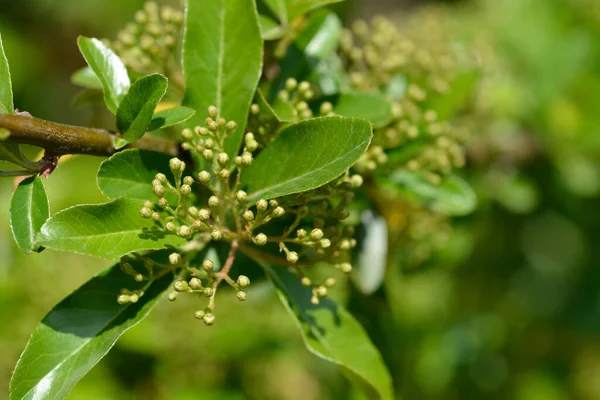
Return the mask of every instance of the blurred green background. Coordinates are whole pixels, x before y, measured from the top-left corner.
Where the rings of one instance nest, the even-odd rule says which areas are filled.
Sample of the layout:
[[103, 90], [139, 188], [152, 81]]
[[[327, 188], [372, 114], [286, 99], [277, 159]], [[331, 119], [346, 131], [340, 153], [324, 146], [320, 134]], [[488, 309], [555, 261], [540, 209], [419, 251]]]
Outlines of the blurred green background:
[[[478, 192], [479, 208], [472, 216], [455, 220], [448, 244], [419, 266], [397, 265], [380, 291], [366, 298], [350, 288], [341, 293], [380, 349], [392, 373], [399, 399], [506, 399], [529, 400], [600, 399], [600, 178], [600, 2], [596, 0], [473, 0], [447, 2], [356, 0], [339, 9], [349, 20], [385, 13], [400, 24], [433, 22], [453, 42], [477, 52], [485, 72], [476, 100], [464, 116], [473, 130], [466, 176]], [[148, 318], [125, 335], [112, 350], [73, 391], [69, 399], [360, 399], [335, 367], [307, 353], [295, 325], [267, 285], [254, 284], [247, 304], [239, 305], [232, 294], [219, 296], [217, 325], [209, 330], [193, 318], [194, 300], [183, 297], [172, 305], [162, 301]], [[77, 34], [112, 38], [144, 3], [140, 0], [0, 0], [0, 28], [13, 74], [16, 106], [38, 117], [73, 124], [103, 124], [103, 112], [94, 108], [71, 108], [77, 90], [69, 81], [70, 74], [84, 64], [76, 45]], [[36, 324], [53, 305], [108, 264], [104, 261], [66, 253], [46, 252], [31, 256], [21, 254], [13, 242], [7, 214], [13, 182], [6, 178], [0, 184], [0, 284], [0, 398], [7, 398], [9, 375]], [[63, 164], [46, 183], [53, 213], [75, 204], [104, 202], [94, 180], [101, 158], [76, 157]]]

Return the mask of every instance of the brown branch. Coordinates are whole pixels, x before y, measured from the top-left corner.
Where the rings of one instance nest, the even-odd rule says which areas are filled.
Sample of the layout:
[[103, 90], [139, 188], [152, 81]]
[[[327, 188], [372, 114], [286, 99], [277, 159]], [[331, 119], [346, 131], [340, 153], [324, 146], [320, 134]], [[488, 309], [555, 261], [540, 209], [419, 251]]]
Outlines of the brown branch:
[[[105, 130], [61, 124], [36, 118], [26, 114], [15, 115], [5, 114], [0, 114], [0, 128], [4, 128], [12, 132], [6, 142], [34, 145], [41, 147], [54, 155], [77, 154], [82, 154], [100, 156], [109, 156], [117, 152], [113, 145], [112, 139], [114, 135]], [[144, 138], [127, 146], [157, 151], [174, 156], [178, 154], [178, 144], [172, 141], [156, 138]]]
[[239, 244], [239, 239], [235, 238], [232, 242], [230, 251], [228, 257], [225, 264], [222, 269], [219, 273], [213, 285], [213, 288], [217, 288], [220, 282], [225, 278], [229, 278], [229, 271], [231, 270]]

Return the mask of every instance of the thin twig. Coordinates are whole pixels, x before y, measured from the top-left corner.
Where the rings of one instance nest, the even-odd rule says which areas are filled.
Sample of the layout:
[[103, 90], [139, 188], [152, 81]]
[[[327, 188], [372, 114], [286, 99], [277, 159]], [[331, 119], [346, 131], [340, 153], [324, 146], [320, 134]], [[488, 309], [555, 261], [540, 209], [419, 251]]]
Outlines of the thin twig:
[[239, 239], [235, 238], [231, 244], [231, 248], [229, 253], [225, 264], [219, 273], [213, 285], [213, 288], [216, 288], [222, 280], [229, 277], [229, 272], [233, 264], [237, 250], [239, 246]]

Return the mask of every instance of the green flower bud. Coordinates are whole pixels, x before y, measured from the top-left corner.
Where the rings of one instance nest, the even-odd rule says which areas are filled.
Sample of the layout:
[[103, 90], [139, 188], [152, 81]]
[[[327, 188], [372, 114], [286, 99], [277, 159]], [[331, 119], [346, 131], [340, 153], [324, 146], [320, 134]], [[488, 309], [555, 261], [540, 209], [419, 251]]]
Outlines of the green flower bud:
[[263, 211], [267, 210], [268, 206], [268, 202], [265, 200], [264, 199], [260, 199], [256, 204], [257, 210], [259, 211]]
[[319, 286], [316, 290], [316, 292], [317, 296], [322, 297], [326, 297], [328, 293], [327, 288], [324, 286]]
[[139, 295], [138, 295], [134, 293], [135, 294], [130, 295], [129, 298], [129, 302], [132, 303], [137, 303], [139, 300]]
[[253, 240], [254, 243], [259, 246], [263, 246], [266, 245], [268, 241], [268, 237], [263, 233], [260, 233], [254, 237]]
[[134, 278], [136, 281], [137, 282], [142, 282], [144, 280], [144, 276], [143, 275], [138, 273], [138, 274], [135, 275]]
[[189, 141], [193, 139], [193, 133], [191, 129], [187, 128], [185, 130], [184, 128], [181, 134], [182, 138], [186, 141]]
[[242, 203], [246, 201], [247, 199], [247, 193], [244, 191], [240, 190], [238, 191], [237, 191], [235, 195], [237, 200]]
[[310, 302], [311, 300], [311, 304], [315, 305], [319, 305], [320, 302], [318, 297], [316, 296], [312, 296]]
[[242, 291], [238, 291], [237, 294], [237, 299], [240, 301], [245, 301], [247, 297], [247, 296], [246, 292]]
[[164, 195], [165, 191], [163, 186], [157, 186], [159, 185], [155, 186], [154, 185], [153, 190], [154, 194], [158, 197], [162, 197]]
[[177, 232], [178, 236], [179, 236], [183, 238], [189, 238], [193, 233], [190, 227], [186, 226], [187, 225], [182, 225], [179, 229], [178, 234]]
[[269, 202], [269, 206], [273, 208], [274, 208], [278, 207], [279, 203], [275, 200], [270, 200]]
[[187, 185], [191, 185], [190, 186], [194, 183], [194, 179], [190, 176], [186, 176], [183, 180], [183, 183]]
[[203, 319], [205, 317], [206, 313], [204, 311], [198, 310], [200, 311], [196, 311], [194, 315], [195, 315], [195, 318], [199, 319]]
[[129, 303], [130, 299], [130, 297], [129, 295], [121, 294], [123, 295], [119, 295], [117, 299], [118, 304], [124, 305], [125, 304]]
[[351, 249], [352, 247], [350, 241], [346, 239], [345, 239], [341, 241], [339, 245], [340, 250], [347, 251]]
[[198, 218], [199, 211], [196, 207], [192, 206], [188, 208], [188, 214], [194, 218]]
[[208, 205], [212, 208], [215, 208], [219, 206], [220, 205], [220, 201], [218, 197], [216, 196], [211, 196], [208, 201]]
[[152, 182], [152, 186], [162, 186], [162, 182], [160, 180], [156, 179], [155, 178]]
[[363, 179], [361, 175], [355, 174], [357, 175], [353, 175], [350, 179], [351, 186], [355, 189], [361, 187], [363, 183]]
[[178, 280], [174, 282], [173, 287], [176, 292], [186, 292], [189, 290], [189, 286], [187, 282], [182, 280]]
[[324, 235], [322, 230], [317, 228], [318, 229], [313, 229], [310, 234], [310, 239], [314, 241], [318, 241], [322, 239]]
[[237, 283], [240, 288], [245, 288], [249, 287], [250, 283], [250, 279], [246, 276], [244, 275], [240, 275], [237, 280]]
[[209, 130], [204, 127], [196, 127], [195, 130], [196, 134], [200, 135], [201, 136], [205, 136], [209, 134]]
[[247, 133], [246, 133], [244, 137], [244, 140], [247, 144], [247, 142], [255, 140], [255, 137], [253, 133], [249, 132]]
[[198, 214], [198, 218], [202, 221], [208, 221], [210, 218], [210, 210], [206, 209], [200, 209]]
[[257, 150], [259, 146], [259, 144], [257, 141], [253, 140], [251, 141], [246, 142], [246, 149], [251, 152], [253, 152]]
[[196, 290], [200, 290], [202, 289], [202, 285], [200, 279], [199, 279], [196, 277], [195, 277], [191, 279], [188, 284], [191, 289]]
[[165, 197], [161, 197], [158, 202], [159, 207], [163, 208], [164, 209], [168, 208], [169, 204], [168, 205], [168, 201]]
[[223, 118], [222, 117], [217, 120], [218, 125], [221, 127], [225, 126], [227, 122], [224, 118]]
[[197, 221], [193, 221], [191, 227], [194, 232], [202, 231], [204, 227], [203, 223], [201, 221], [195, 220]]
[[333, 106], [331, 102], [325, 102], [321, 104], [320, 109], [320, 114], [323, 115], [327, 115], [333, 111]]
[[140, 210], [140, 213], [141, 217], [147, 219], [151, 218], [152, 214], [152, 210], [150, 208], [144, 207]]
[[218, 110], [214, 105], [213, 107], [212, 105], [208, 107], [208, 115], [212, 118], [216, 118], [218, 114]]
[[211, 176], [209, 172], [207, 171], [202, 171], [198, 173], [198, 179], [201, 183], [205, 184], [210, 183], [211, 179]]
[[230, 174], [229, 170], [226, 169], [222, 169], [218, 174], [220, 180], [222, 181], [226, 181], [230, 178]]
[[214, 139], [208, 138], [204, 141], [204, 144], [205, 148], [209, 149], [213, 149], [215, 145]]
[[297, 253], [293, 251], [286, 253], [286, 258], [289, 263], [294, 264], [298, 261], [299, 257]]
[[251, 114], [256, 115], [258, 115], [260, 112], [260, 108], [258, 104], [252, 104], [251, 107], [250, 112], [251, 110]]
[[219, 124], [215, 121], [210, 121], [207, 125], [209, 130], [216, 133], [219, 129]]
[[226, 126], [227, 130], [230, 131], [234, 131], [237, 127], [237, 123], [234, 121], [229, 121]]
[[154, 205], [152, 202], [147, 200], [147, 201], [144, 202], [144, 207], [152, 209]]
[[300, 239], [304, 239], [307, 235], [307, 231], [303, 229], [300, 229], [296, 231], [297, 238]]
[[207, 272], [210, 272], [214, 270], [214, 264], [211, 260], [205, 259], [202, 264], [202, 268]]
[[244, 152], [241, 157], [241, 165], [246, 167], [252, 164], [253, 158], [251, 154], [252, 153]]
[[177, 229], [176, 225], [172, 222], [168, 222], [165, 227], [166, 227], [167, 231], [171, 232], [175, 232]]
[[297, 80], [293, 78], [288, 78], [286, 81], [285, 86], [287, 91], [291, 91], [290, 92], [297, 88], [298, 84]]
[[171, 253], [169, 256], [169, 261], [171, 265], [177, 265], [181, 262], [182, 258], [180, 254], [178, 253]]
[[249, 221], [255, 220], [254, 219], [254, 213], [250, 210], [246, 210], [243, 214], [243, 216], [244, 220]]
[[214, 314], [210, 313], [207, 313], [203, 318], [203, 320], [206, 326], [210, 326], [214, 325], [215, 321], [215, 317]]
[[180, 191], [181, 195], [185, 196], [189, 196], [191, 193], [191, 186], [186, 184], [185, 184], [180, 187]]
[[176, 300], [177, 298], [177, 292], [170, 292], [168, 295], [168, 300], [172, 302]]
[[214, 230], [211, 232], [211, 236], [213, 240], [218, 241], [222, 239], [222, 232], [219, 230]]
[[277, 207], [273, 210], [272, 214], [273, 216], [278, 218], [283, 216], [284, 214], [285, 216], [285, 210], [281, 207]]
[[204, 289], [203, 293], [206, 297], [210, 297], [214, 295], [214, 289], [209, 287], [205, 288]]
[[229, 162], [229, 158], [228, 154], [223, 152], [224, 153], [219, 153], [217, 156], [217, 161], [222, 167], [227, 165]]
[[325, 281], [325, 285], [329, 287], [331, 287], [335, 285], [336, 281], [334, 278], [329, 278]]
[[306, 81], [303, 81], [299, 83], [298, 88], [298, 92], [300, 93], [304, 93], [309, 90], [310, 90], [310, 83]]
[[212, 161], [214, 154], [212, 150], [208, 149], [205, 149], [202, 154], [204, 158], [208, 161]]
[[342, 263], [340, 266], [341, 271], [345, 273], [350, 273], [352, 270], [353, 269], [351, 264], [349, 263]]
[[312, 285], [312, 281], [307, 277], [303, 277], [301, 280], [301, 284], [306, 287], [310, 287]]
[[184, 169], [185, 165], [182, 161], [177, 158], [172, 158], [169, 162], [170, 169], [175, 173], [176, 172], [180, 172]]
[[331, 241], [329, 239], [325, 238], [323, 240], [322, 238], [319, 242], [320, 247], [324, 249], [329, 248], [331, 245]]

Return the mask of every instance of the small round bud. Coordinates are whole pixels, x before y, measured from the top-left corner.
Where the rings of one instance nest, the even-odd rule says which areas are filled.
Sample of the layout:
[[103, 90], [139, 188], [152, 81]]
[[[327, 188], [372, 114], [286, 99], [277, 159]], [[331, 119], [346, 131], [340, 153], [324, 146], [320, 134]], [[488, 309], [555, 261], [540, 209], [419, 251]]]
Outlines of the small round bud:
[[210, 272], [214, 270], [214, 264], [211, 260], [205, 259], [202, 264], [202, 268], [207, 272]]
[[204, 227], [204, 226], [201, 221], [195, 220], [194, 222], [193, 220], [191, 227], [194, 232], [201, 231]]
[[139, 295], [138, 295], [134, 293], [135, 294], [130, 295], [129, 298], [129, 302], [132, 303], [137, 303], [139, 300]]
[[267, 210], [268, 206], [268, 202], [266, 200], [262, 199], [256, 203], [257, 210], [259, 211], [263, 211]]
[[312, 285], [312, 281], [307, 277], [306, 276], [301, 279], [301, 284], [306, 287], [310, 287]]
[[318, 241], [322, 239], [324, 235], [322, 230], [317, 228], [318, 229], [313, 229], [310, 234], [310, 239], [314, 241]]
[[180, 191], [181, 195], [185, 196], [189, 196], [191, 193], [191, 186], [186, 184], [185, 184], [181, 186]]
[[203, 127], [196, 127], [195, 130], [196, 133], [201, 136], [205, 136], [209, 134], [209, 132], [207, 128]]
[[252, 164], [253, 158], [251, 154], [247, 152], [244, 152], [241, 157], [241, 165], [244, 166], [248, 166]]
[[247, 296], [246, 292], [242, 291], [238, 291], [237, 294], [237, 299], [240, 301], [245, 301], [247, 297]]
[[208, 138], [204, 141], [204, 144], [205, 148], [209, 149], [213, 149], [215, 145], [214, 139]]
[[278, 218], [283, 216], [284, 214], [285, 216], [285, 210], [281, 207], [277, 207], [273, 210], [272, 214], [274, 217], [278, 217]]
[[130, 296], [128, 295], [122, 294], [117, 297], [117, 302], [122, 305], [125, 304], [129, 303], [130, 299]]
[[255, 139], [255, 137], [253, 133], [249, 132], [245, 135], [244, 139], [246, 143], [250, 141], [256, 140]]
[[237, 127], [237, 123], [234, 121], [229, 121], [226, 126], [227, 130], [232, 131], [236, 129]]
[[202, 289], [202, 285], [200, 279], [199, 279], [196, 277], [195, 277], [191, 279], [188, 284], [191, 289], [196, 290], [200, 290]]
[[196, 207], [192, 206], [190, 207], [189, 207], [187, 211], [189, 215], [193, 217], [193, 218], [197, 218], [199, 213], [199, 211]]
[[298, 88], [298, 92], [300, 93], [304, 93], [309, 90], [310, 90], [310, 83], [306, 81], [303, 81], [299, 83]]
[[173, 287], [175, 291], [180, 292], [186, 292], [189, 290], [189, 286], [187, 282], [182, 280], [177, 280], [179, 281], [174, 282]]
[[176, 300], [177, 298], [177, 292], [170, 292], [168, 295], [168, 300], [172, 302]]
[[203, 320], [206, 326], [210, 326], [214, 325], [215, 321], [215, 317], [214, 314], [210, 313], [207, 313], [203, 318]]
[[210, 182], [211, 178], [211, 176], [209, 172], [207, 171], [202, 171], [198, 173], [198, 179], [201, 183], [206, 184]]
[[220, 180], [222, 181], [226, 181], [230, 178], [230, 174], [229, 170], [226, 169], [222, 169], [218, 174]]
[[214, 159], [214, 154], [212, 150], [208, 149], [205, 149], [202, 154], [204, 158], [208, 161], [212, 161], [213, 157]]
[[331, 102], [326, 102], [322, 103], [319, 110], [321, 115], [327, 115], [333, 111], [333, 106]]
[[251, 152], [253, 152], [257, 150], [259, 146], [259, 144], [257, 141], [253, 140], [251, 141], [246, 142], [246, 149]]
[[223, 118], [222, 117], [217, 120], [218, 125], [222, 127], [226, 125], [227, 121]]
[[307, 231], [303, 229], [300, 229], [296, 231], [297, 238], [300, 239], [304, 239], [307, 235]]
[[183, 180], [183, 183], [187, 185], [191, 185], [190, 186], [194, 183], [194, 179], [190, 176], [186, 176]]
[[210, 210], [206, 209], [200, 209], [198, 213], [198, 218], [202, 221], [208, 221], [210, 218]]
[[253, 115], [256, 115], [260, 113], [260, 106], [257, 104], [252, 104], [250, 110]]
[[193, 139], [193, 133], [191, 129], [190, 129], [187, 128], [182, 131], [181, 135], [184, 140], [188, 141]]
[[222, 232], [219, 230], [213, 230], [211, 233], [211, 238], [216, 241], [218, 241], [222, 239]]
[[287, 91], [292, 91], [297, 88], [298, 83], [296, 79], [292, 78], [288, 78], [286, 81], [285, 86]]
[[349, 263], [342, 263], [340, 266], [341, 271], [345, 273], [350, 273], [352, 270], [352, 265]]
[[141, 274], [136, 274], [134, 277], [134, 278], [136, 281], [137, 282], [142, 282], [144, 280], [144, 276]]
[[209, 287], [208, 287], [204, 289], [203, 293], [206, 297], [210, 297], [214, 295], [214, 289]]
[[255, 220], [254, 219], [254, 213], [250, 210], [246, 210], [243, 214], [243, 216], [244, 220], [249, 221]]
[[351, 187], [355, 189], [361, 187], [363, 183], [363, 179], [361, 175], [356, 175], [358, 174], [354, 175], [350, 178]]
[[329, 239], [325, 238], [323, 240], [322, 238], [319, 242], [320, 247], [324, 249], [329, 248], [331, 245], [331, 241]]
[[153, 187], [153, 192], [156, 196], [160, 198], [161, 197], [164, 195], [165, 191], [163, 186], [158, 186], [158, 185]]
[[208, 204], [211, 208], [215, 208], [219, 206], [220, 205], [220, 201], [218, 197], [214, 196], [211, 196], [208, 201]]
[[268, 238], [264, 233], [260, 233], [254, 237], [253, 240], [254, 243], [259, 246], [263, 246], [267, 244]]
[[240, 190], [238, 191], [237, 191], [235, 195], [237, 200], [242, 203], [246, 201], [247, 199], [247, 193], [244, 191]]
[[340, 250], [347, 251], [351, 249], [352, 247], [350, 241], [346, 239], [345, 239], [340, 242], [339, 247]]
[[317, 288], [316, 291], [317, 296], [322, 297], [326, 297], [328, 293], [327, 289], [325, 286], [321, 286]]
[[182, 259], [181, 255], [178, 253], [171, 253], [169, 256], [169, 261], [171, 265], [176, 265], [180, 263]]
[[287, 261], [291, 263], [291, 264], [295, 264], [298, 260], [299, 257], [297, 253], [293, 251], [286, 253], [286, 255]]
[[273, 208], [274, 208], [278, 207], [279, 203], [275, 200], [270, 200], [269, 202], [269, 206]]
[[172, 222], [168, 222], [165, 226], [167, 230], [167, 231], [171, 232], [175, 232], [177, 229], [176, 224]]
[[152, 210], [149, 208], [143, 207], [140, 211], [140, 213], [141, 217], [147, 219], [151, 218], [152, 214]]
[[227, 153], [222, 152], [217, 155], [217, 163], [218, 161], [219, 165], [224, 166], [228, 164], [229, 162], [229, 157]]
[[214, 106], [209, 106], [208, 109], [208, 115], [212, 118], [216, 118], [218, 114], [218, 109]]
[[159, 207], [165, 209], [169, 207], [168, 201], [165, 197], [161, 197], [158, 202]]
[[219, 128], [219, 124], [215, 121], [210, 121], [207, 125], [209, 130], [213, 132], [218, 132]]
[[179, 229], [178, 234], [177, 232], [178, 236], [179, 236], [183, 238], [189, 238], [192, 234], [193, 233], [190, 227], [186, 226], [187, 225], [182, 225]]
[[195, 317], [195, 318], [199, 319], [203, 319], [205, 317], [206, 313], [204, 311], [200, 310], [198, 311], [196, 311], [194, 315]]
[[155, 179], [151, 182], [152, 186], [160, 186], [162, 185], [161, 181], [157, 180], [159, 179]]
[[331, 287], [335, 285], [336, 281], [334, 278], [329, 278], [325, 281], [325, 285], [329, 287]]
[[318, 297], [316, 296], [312, 296], [310, 302], [311, 300], [311, 304], [316, 305], [318, 305], [320, 302]]
[[240, 288], [245, 288], [249, 287], [250, 283], [250, 279], [246, 276], [244, 275], [240, 275], [237, 280], [237, 283]]
[[153, 208], [153, 204], [152, 202], [147, 200], [147, 201], [144, 202], [144, 207], [152, 209]]
[[184, 164], [182, 161], [177, 158], [172, 158], [169, 162], [170, 169], [174, 172], [177, 172], [182, 171]]
[[162, 183], [166, 183], [167, 181], [167, 179], [165, 175], [161, 173], [159, 173], [155, 175], [155, 179], [159, 180]]

